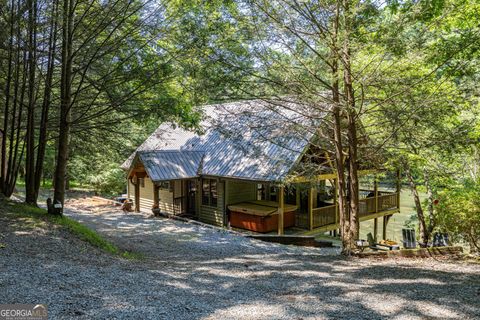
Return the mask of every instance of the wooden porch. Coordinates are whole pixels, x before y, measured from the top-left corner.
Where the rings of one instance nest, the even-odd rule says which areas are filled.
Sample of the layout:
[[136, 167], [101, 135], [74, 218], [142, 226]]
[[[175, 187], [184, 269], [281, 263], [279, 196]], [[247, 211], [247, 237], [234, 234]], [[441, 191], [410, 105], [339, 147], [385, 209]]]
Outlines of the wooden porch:
[[[302, 206], [302, 197], [297, 187], [296, 191], [295, 203], [299, 209], [296, 214], [295, 225], [297, 229], [296, 234], [310, 235], [314, 235], [330, 231], [336, 232], [340, 227], [339, 220], [339, 213], [337, 201], [338, 196], [336, 190], [336, 180], [333, 179], [330, 186], [332, 194], [328, 200], [319, 200], [319, 190], [311, 186], [308, 190], [308, 200], [307, 207]], [[394, 213], [398, 213], [400, 209], [400, 186], [397, 178], [394, 189], [380, 188], [376, 178], [373, 183], [373, 188], [361, 188], [359, 194], [360, 198], [359, 205], [359, 221], [374, 220], [374, 232], [376, 237], [378, 229], [378, 218], [383, 217], [383, 238], [386, 238], [385, 230], [389, 219]], [[283, 225], [279, 221], [278, 234], [284, 234]], [[285, 200], [283, 196], [278, 196], [279, 209], [283, 207], [281, 202]], [[284, 188], [280, 188], [279, 195], [281, 195], [285, 192]]]
[[[382, 192], [382, 194], [375, 196], [362, 198], [359, 202], [359, 215], [360, 221], [363, 221], [372, 219], [398, 212], [399, 208], [399, 192], [389, 192], [391, 193]], [[339, 218], [338, 205], [334, 204], [329, 206], [324, 206], [315, 208], [311, 207], [308, 212], [308, 216], [297, 212], [296, 222], [296, 226], [304, 229], [311, 230], [322, 228], [322, 230], [329, 231], [338, 229]]]

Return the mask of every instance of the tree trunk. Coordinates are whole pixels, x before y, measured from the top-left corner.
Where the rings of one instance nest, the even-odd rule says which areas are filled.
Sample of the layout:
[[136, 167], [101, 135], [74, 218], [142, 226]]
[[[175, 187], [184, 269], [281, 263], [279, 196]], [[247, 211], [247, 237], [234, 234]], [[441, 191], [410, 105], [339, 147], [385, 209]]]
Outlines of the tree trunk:
[[348, 148], [348, 187], [349, 201], [348, 212], [349, 222], [348, 235], [345, 244], [348, 248], [344, 248], [345, 253], [350, 253], [355, 247], [355, 241], [359, 236], [359, 191], [358, 168], [358, 144], [356, 123], [357, 117], [354, 94], [351, 65], [350, 43], [349, 40], [351, 27], [352, 23], [349, 0], [343, 0], [344, 28], [342, 58], [343, 67], [344, 97], [348, 124], [347, 126]]
[[421, 242], [421, 246], [425, 246], [428, 242], [429, 237], [428, 232], [426, 225], [425, 218], [419, 195], [415, 181], [410, 168], [407, 168], [406, 173], [409, 181], [410, 189], [413, 195], [417, 216], [419, 223], [419, 230]]
[[434, 194], [430, 182], [430, 177], [425, 167], [424, 169], [424, 181], [427, 193], [428, 205], [428, 217], [427, 234], [429, 238], [433, 231], [436, 225], [435, 220], [434, 198]]
[[38, 198], [41, 180], [44, 179], [43, 170], [47, 141], [47, 135], [49, 111], [51, 100], [51, 90], [53, 79], [53, 75], [56, 49], [57, 27], [57, 23], [58, 1], [54, 1], [52, 5], [52, 14], [50, 27], [49, 46], [47, 69], [43, 99], [38, 142], [37, 158], [35, 167], [34, 188], [34, 197], [36, 202]]
[[[55, 187], [54, 192], [54, 198], [53, 205], [61, 205], [63, 209], [65, 197], [65, 187], [67, 163], [68, 161], [71, 119], [71, 107], [72, 97], [71, 93], [72, 65], [72, 52], [74, 8], [74, 0], [63, 0], [63, 6], [62, 59], [61, 65], [62, 69], [61, 76], [61, 96], [58, 150], [54, 182]], [[54, 208], [54, 212], [61, 215], [63, 211], [61, 208]]]
[[[0, 129], [0, 154], [3, 151], [2, 148], [5, 138], [6, 139], [4, 130], [2, 129]], [[4, 184], [5, 177], [0, 172], [0, 193], [4, 194], [5, 182]], [[2, 159], [3, 155], [1, 154], [0, 155], [0, 171], [4, 172], [3, 168], [2, 167]], [[5, 151], [6, 153], [6, 150]]]
[[477, 236], [476, 237], [477, 232], [472, 227], [472, 229], [469, 233], [468, 239], [467, 241], [469, 244], [470, 253], [472, 254], [476, 254], [480, 252], [480, 247]]
[[9, 111], [10, 95], [11, 81], [12, 75], [13, 45], [14, 33], [15, 9], [15, 4], [14, 0], [11, 1], [10, 24], [10, 36], [8, 50], [8, 65], [5, 92], [4, 119], [2, 133], [2, 141], [0, 155], [0, 190], [5, 194], [6, 184], [7, 165], [6, 161], [7, 143], [6, 139], [8, 130]]
[[342, 242], [342, 253], [346, 254], [350, 254], [350, 246], [349, 231], [350, 220], [349, 220], [347, 207], [345, 201], [345, 192], [346, 188], [345, 183], [345, 171], [342, 139], [341, 134], [341, 125], [340, 106], [338, 105], [334, 107], [334, 132], [335, 154], [335, 161], [337, 172], [337, 185], [336, 187], [338, 191], [337, 195], [338, 197], [337, 201], [338, 205], [340, 229]]
[[342, 135], [341, 107], [340, 103], [339, 80], [339, 71], [338, 67], [340, 58], [337, 44], [339, 21], [339, 4], [337, 3], [335, 15], [333, 22], [333, 41], [331, 50], [332, 56], [331, 68], [332, 80], [332, 92], [334, 127], [335, 162], [337, 173], [337, 199], [339, 215], [339, 220], [342, 243], [342, 253], [346, 254], [350, 254], [349, 245], [350, 242], [348, 238], [349, 234], [348, 230], [349, 226], [348, 211], [346, 210], [345, 197], [345, 172], [343, 148]]
[[[5, 165], [6, 174], [3, 183], [4, 193], [8, 198], [14, 192], [16, 181], [23, 157], [25, 141], [21, 135], [22, 131], [21, 128], [23, 121], [22, 117], [23, 113], [28, 72], [27, 59], [27, 50], [21, 48], [24, 43], [22, 40], [22, 25], [20, 21], [22, 18], [21, 13], [17, 10], [16, 21], [15, 39], [17, 39], [16, 51], [16, 55], [14, 63], [15, 67], [15, 72], [13, 80], [13, 93], [12, 110], [10, 119], [10, 131], [9, 138], [5, 137], [8, 141], [9, 149], [9, 154], [8, 159]], [[21, 6], [21, 1], [18, 2], [17, 8]], [[12, 0], [12, 10], [14, 10], [14, 4]], [[19, 148], [21, 148], [20, 155], [19, 155]], [[13, 20], [11, 24], [15, 24]]]
[[37, 4], [36, 0], [28, 0], [28, 33], [29, 37], [28, 58], [28, 71], [29, 75], [28, 88], [28, 101], [27, 116], [26, 139], [26, 152], [25, 167], [26, 171], [25, 180], [25, 187], [26, 195], [25, 202], [32, 205], [36, 205], [35, 190], [34, 178], [35, 174], [35, 122], [34, 115], [35, 117], [36, 92], [35, 88], [36, 64], [36, 28]]
[[349, 150], [349, 166], [348, 170], [349, 178], [349, 191], [350, 195], [349, 199], [350, 219], [350, 226], [351, 248], [353, 249], [355, 246], [355, 240], [359, 238], [359, 189], [357, 148], [356, 125], [353, 115], [349, 113], [348, 120], [348, 128]]

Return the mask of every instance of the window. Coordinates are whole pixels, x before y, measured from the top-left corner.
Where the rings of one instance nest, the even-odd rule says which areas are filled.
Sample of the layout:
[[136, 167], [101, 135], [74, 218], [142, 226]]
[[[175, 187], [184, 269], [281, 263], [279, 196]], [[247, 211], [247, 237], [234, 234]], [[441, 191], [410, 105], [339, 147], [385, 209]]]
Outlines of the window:
[[167, 181], [163, 181], [158, 184], [160, 189], [170, 189], [170, 183]]
[[218, 194], [217, 191], [217, 183], [215, 179], [203, 179], [202, 182], [202, 205], [206, 205], [214, 207], [218, 206], [217, 205]]
[[257, 200], [266, 200], [266, 188], [265, 184], [257, 184]]
[[140, 187], [144, 188], [145, 186], [145, 179], [143, 178], [138, 178], [138, 182], [140, 186]]
[[171, 180], [173, 181], [163, 181], [158, 184], [159, 188], [165, 190], [167, 190], [172, 193], [174, 192], [174, 189], [175, 181]]

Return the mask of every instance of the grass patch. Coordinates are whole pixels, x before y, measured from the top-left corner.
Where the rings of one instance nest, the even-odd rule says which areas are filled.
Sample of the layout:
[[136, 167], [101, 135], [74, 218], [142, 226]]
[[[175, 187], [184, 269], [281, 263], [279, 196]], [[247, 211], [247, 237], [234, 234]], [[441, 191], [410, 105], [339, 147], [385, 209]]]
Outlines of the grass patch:
[[84, 225], [72, 219], [65, 216], [59, 216], [49, 215], [45, 209], [40, 208], [28, 205], [23, 203], [19, 203], [7, 200], [1, 201], [5, 204], [4, 208], [6, 209], [5, 213], [23, 220], [23, 222], [35, 227], [47, 227], [49, 223], [60, 227], [79, 237], [82, 240], [108, 253], [128, 259], [139, 259], [143, 258], [142, 254], [120, 250], [117, 246], [104, 238], [95, 231]]
[[[83, 183], [80, 181], [70, 180], [70, 185], [68, 186], [72, 189], [79, 189], [92, 190], [94, 189], [92, 185], [87, 184]], [[48, 179], [47, 180], [41, 182], [41, 188], [46, 189], [52, 189], [53, 185], [52, 180]], [[25, 180], [19, 178], [19, 179], [16, 180], [16, 186], [19, 187], [25, 187]]]

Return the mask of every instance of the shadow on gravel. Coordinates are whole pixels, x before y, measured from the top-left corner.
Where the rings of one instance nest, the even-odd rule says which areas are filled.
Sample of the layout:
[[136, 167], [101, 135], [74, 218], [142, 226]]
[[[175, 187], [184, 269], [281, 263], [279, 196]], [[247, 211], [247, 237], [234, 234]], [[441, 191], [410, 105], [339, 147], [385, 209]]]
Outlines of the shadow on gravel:
[[[480, 290], [479, 273], [446, 272], [412, 267], [380, 265], [362, 267], [357, 261], [353, 261], [326, 257], [304, 261], [299, 257], [284, 257], [280, 255], [275, 255], [266, 260], [263, 256], [240, 256], [224, 260], [207, 260], [185, 269], [181, 276], [170, 277], [168, 273], [164, 274], [164, 283], [175, 296], [193, 297], [204, 305], [196, 311], [217, 318], [227, 318], [233, 314], [240, 318], [268, 319], [275, 318], [301, 318], [305, 317], [347, 319], [377, 319], [397, 317], [409, 319], [415, 317], [434, 319], [477, 319], [480, 314]], [[188, 265], [189, 260], [174, 262], [180, 265]]]
[[[317, 248], [295, 248], [251, 240], [214, 230], [167, 219], [146, 219], [141, 215], [94, 215], [72, 211], [72, 217], [94, 228], [123, 248], [147, 254], [150, 258], [142, 262], [133, 262], [117, 276], [99, 279], [96, 290], [104, 297], [104, 306], [113, 317], [130, 313], [110, 307], [110, 301], [120, 301], [149, 318], [146, 308], [162, 319], [194, 319], [205, 318], [228, 319], [299, 319], [306, 318], [363, 319], [402, 318], [409, 319], [414, 317], [446, 319], [453, 318], [478, 318], [480, 314], [480, 269], [473, 266], [465, 267], [467, 271], [455, 270], [454, 266], [447, 264], [437, 265], [434, 261], [348, 259], [338, 256], [322, 256]], [[127, 297], [124, 290], [111, 289], [110, 281], [116, 281], [129, 289]]]

